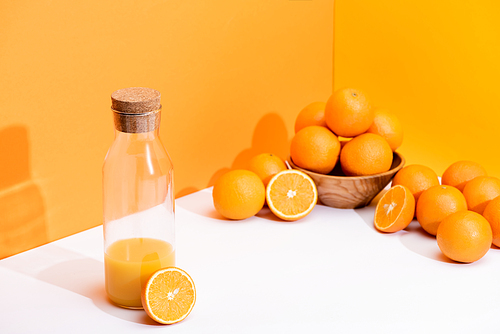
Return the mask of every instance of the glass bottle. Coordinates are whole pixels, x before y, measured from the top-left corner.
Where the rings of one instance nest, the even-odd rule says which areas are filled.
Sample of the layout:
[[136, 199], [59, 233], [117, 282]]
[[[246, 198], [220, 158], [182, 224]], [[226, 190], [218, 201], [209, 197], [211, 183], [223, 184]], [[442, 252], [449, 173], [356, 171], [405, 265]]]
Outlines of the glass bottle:
[[141, 289], [152, 273], [159, 269], [175, 265], [174, 205], [173, 178], [173, 164], [159, 137], [159, 127], [161, 111], [160, 93], [152, 88], [132, 87], [116, 91], [111, 95], [115, 129], [115, 139], [107, 154], [103, 167], [103, 188], [105, 283], [108, 296], [115, 304], [127, 308], [142, 308], [140, 293]]

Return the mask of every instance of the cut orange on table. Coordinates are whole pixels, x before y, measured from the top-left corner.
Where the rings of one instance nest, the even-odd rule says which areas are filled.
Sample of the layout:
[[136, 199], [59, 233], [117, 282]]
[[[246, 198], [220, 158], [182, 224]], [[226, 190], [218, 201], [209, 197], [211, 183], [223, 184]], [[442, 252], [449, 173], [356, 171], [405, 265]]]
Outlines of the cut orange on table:
[[414, 197], [408, 188], [400, 185], [396, 185], [388, 190], [379, 201], [375, 210], [374, 223], [375, 228], [382, 232], [397, 232], [407, 227], [413, 219], [415, 208], [415, 201]]
[[193, 280], [184, 270], [174, 267], [168, 267], [156, 271], [149, 279], [143, 288], [141, 296], [143, 308], [152, 319], [163, 324], [171, 324], [176, 323], [185, 319], [192, 309], [196, 300], [196, 292]]
[[304, 217], [310, 213], [316, 204], [318, 195], [315, 183], [309, 176], [302, 172], [297, 170], [286, 170], [275, 175], [270, 181], [266, 190], [266, 199], [269, 207], [274, 214], [283, 220], [294, 221]]

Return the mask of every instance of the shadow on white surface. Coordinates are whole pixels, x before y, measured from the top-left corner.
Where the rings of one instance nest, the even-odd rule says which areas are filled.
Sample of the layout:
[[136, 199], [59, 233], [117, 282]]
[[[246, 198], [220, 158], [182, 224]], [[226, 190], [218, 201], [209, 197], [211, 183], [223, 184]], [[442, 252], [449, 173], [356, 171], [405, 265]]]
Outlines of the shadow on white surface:
[[283, 223], [285, 222], [272, 213], [272, 211], [266, 206], [263, 207], [256, 215], [257, 217], [268, 220], [278, 222]]
[[376, 202], [372, 201], [373, 202], [369, 205], [365, 207], [357, 209], [354, 209], [354, 211], [365, 223], [369, 229], [377, 233], [382, 233], [375, 229], [374, 224], [374, 214], [376, 206]]
[[[147, 316], [143, 310], [130, 310], [121, 308], [113, 304], [107, 297], [105, 289], [104, 274], [104, 267], [103, 263], [91, 258], [76, 260], [71, 260], [57, 264], [46, 269], [39, 273], [36, 278], [40, 280], [79, 294], [92, 300], [95, 306], [104, 312], [120, 319], [146, 325], [160, 325]], [[65, 249], [64, 252], [69, 252]]]
[[[456, 263], [443, 255], [438, 246], [435, 237], [430, 235], [422, 229], [419, 223], [415, 220], [413, 220], [408, 227], [401, 232], [396, 232], [399, 236], [401, 242], [406, 248], [415, 253], [430, 259], [432, 260], [449, 263]], [[376, 206], [379, 200], [387, 191], [386, 189], [376, 196], [369, 206], [354, 210], [362, 219], [371, 231], [372, 230], [374, 233], [385, 234], [375, 229], [374, 224], [374, 215]]]
[[377, 204], [381, 197], [387, 192], [389, 188], [387, 187], [381, 191], [371, 202], [368, 206], [362, 208], [356, 209], [353, 210], [359, 215], [369, 228], [375, 232], [380, 233], [382, 233], [375, 229], [374, 224], [374, 215]]
[[[2, 262], [2, 266], [72, 292], [92, 300], [93, 304], [102, 311], [110, 315], [120, 319], [140, 324], [149, 325], [161, 325], [152, 320], [143, 310], [130, 310], [121, 308], [113, 304], [107, 297], [105, 289], [104, 270], [104, 266], [103, 262], [97, 260], [51, 244], [39, 248], [44, 252], [37, 252], [43, 256], [33, 257], [34, 252], [29, 252], [18, 255], [16, 261], [9, 262], [7, 261]], [[36, 265], [28, 266], [35, 263]]]
[[296, 221], [286, 221], [279, 218], [271, 211], [267, 205], [266, 204], [255, 216], [273, 223], [277, 223], [282, 225], [285, 224], [287, 225], [292, 224], [298, 224], [305, 223], [307, 219], [303, 218]]
[[[233, 220], [225, 218], [216, 211], [213, 205], [212, 193], [210, 188], [206, 189], [190, 195], [190, 200], [183, 201], [181, 198], [176, 201], [176, 205], [192, 213], [205, 217], [217, 220], [221, 222], [227, 222], [232, 224], [236, 224], [248, 222], [248, 219], [238, 220]], [[267, 206], [264, 206], [255, 216], [269, 221], [284, 224], [300, 223], [302, 220], [294, 222], [287, 222], [275, 216]]]
[[401, 243], [408, 249], [420, 255], [428, 258], [433, 260], [448, 263], [457, 263], [444, 256], [440, 250], [435, 237], [425, 232], [418, 222], [414, 219], [410, 224], [405, 230], [409, 232], [401, 235], [400, 238]]

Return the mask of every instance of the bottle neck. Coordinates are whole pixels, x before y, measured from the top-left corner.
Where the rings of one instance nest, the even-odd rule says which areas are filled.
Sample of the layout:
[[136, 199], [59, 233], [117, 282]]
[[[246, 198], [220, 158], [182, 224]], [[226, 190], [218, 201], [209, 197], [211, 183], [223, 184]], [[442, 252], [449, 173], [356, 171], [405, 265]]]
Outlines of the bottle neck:
[[152, 141], [158, 138], [159, 138], [159, 127], [158, 127], [152, 131], [147, 132], [135, 133], [122, 132], [118, 130], [115, 129], [115, 140], [139, 141]]
[[113, 113], [115, 129], [121, 132], [128, 133], [145, 133], [152, 132], [155, 130], [157, 130], [160, 124], [161, 114], [161, 106], [160, 109], [150, 111], [150, 112], [138, 114], [129, 114], [120, 112], [112, 109]]

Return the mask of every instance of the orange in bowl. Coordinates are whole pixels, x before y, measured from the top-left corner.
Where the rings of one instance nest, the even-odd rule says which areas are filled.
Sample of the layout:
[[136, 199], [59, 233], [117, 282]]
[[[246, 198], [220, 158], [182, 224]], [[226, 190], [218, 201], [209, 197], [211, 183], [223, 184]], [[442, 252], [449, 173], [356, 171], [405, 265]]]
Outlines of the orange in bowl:
[[392, 113], [384, 109], [376, 109], [374, 113], [375, 114], [373, 123], [372, 123], [367, 132], [377, 134], [381, 136], [386, 139], [390, 146], [393, 151], [400, 147], [403, 141], [403, 129], [401, 124], [398, 118]]
[[393, 157], [393, 153], [389, 145], [385, 139], [378, 135], [369, 133], [366, 133], [358, 136], [349, 141], [342, 149], [340, 157], [341, 165], [342, 169], [347, 176], [362, 176], [378, 174], [388, 171], [391, 167]]
[[323, 174], [328, 174], [334, 168], [339, 156], [340, 148], [340, 143], [337, 137], [327, 128], [320, 126], [308, 126], [296, 133], [291, 142], [290, 155], [296, 165], [308, 170]]
[[367, 131], [373, 122], [374, 118], [374, 112], [369, 100], [362, 91], [356, 89], [345, 88], [336, 91], [329, 99], [326, 104], [325, 111], [325, 117], [327, 125], [336, 135], [346, 137], [354, 137]]
[[295, 124], [295, 133], [308, 126], [312, 126], [314, 125], [326, 127], [327, 126], [325, 118], [325, 112], [324, 112], [326, 104], [325, 102], [314, 102], [311, 103], [301, 110], [296, 119]]

